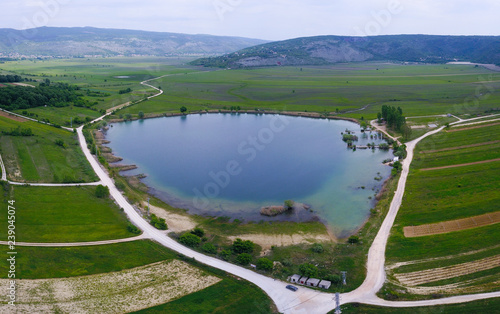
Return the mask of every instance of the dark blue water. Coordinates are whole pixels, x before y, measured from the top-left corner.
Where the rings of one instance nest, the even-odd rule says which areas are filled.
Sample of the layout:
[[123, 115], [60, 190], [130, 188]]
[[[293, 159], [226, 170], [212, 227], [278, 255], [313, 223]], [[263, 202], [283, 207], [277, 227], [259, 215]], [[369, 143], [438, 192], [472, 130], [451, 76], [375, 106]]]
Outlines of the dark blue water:
[[[259, 215], [261, 206], [282, 205], [284, 200], [289, 199], [310, 205], [315, 213], [301, 212], [296, 215], [274, 219], [309, 219], [315, 214], [329, 224], [337, 234], [344, 234], [359, 227], [368, 216], [377, 190], [390, 172], [390, 168], [381, 163], [392, 155], [388, 152], [367, 150], [349, 151], [340, 134], [347, 129], [354, 130], [360, 138], [358, 145], [380, 141], [363, 138], [358, 125], [347, 121], [323, 120], [272, 115], [232, 114], [212, 114], [163, 118], [114, 124], [106, 134], [115, 155], [124, 158], [124, 163], [135, 164], [139, 167], [134, 173], [145, 173], [148, 177], [143, 181], [152, 188], [152, 192], [173, 205], [188, 209], [192, 212], [213, 215], [224, 215], [247, 220], [268, 219]], [[374, 180], [379, 174], [384, 178], [380, 181]]]

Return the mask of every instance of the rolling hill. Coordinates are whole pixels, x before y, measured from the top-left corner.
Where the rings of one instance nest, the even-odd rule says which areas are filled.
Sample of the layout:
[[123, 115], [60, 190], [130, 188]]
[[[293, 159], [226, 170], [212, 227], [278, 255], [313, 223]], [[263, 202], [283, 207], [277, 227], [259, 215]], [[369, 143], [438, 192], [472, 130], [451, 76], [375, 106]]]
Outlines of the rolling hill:
[[389, 35], [387, 36], [357, 37], [335, 36], [324, 36], [300, 38], [264, 44], [248, 48], [222, 56], [196, 60], [191, 64], [212, 67], [229, 67], [233, 68], [284, 65], [321, 65], [344, 62], [379, 61], [383, 60], [409, 62], [442, 63], [452, 61], [464, 61], [500, 64], [500, 37], [490, 36], [444, 36], [422, 35]]
[[235, 51], [267, 42], [262, 40], [237, 37], [226, 37], [206, 35], [192, 35], [173, 33], [112, 29], [104, 29], [88, 27], [66, 28], [43, 27], [26, 30], [0, 29], [0, 56], [24, 55], [31, 56], [74, 57], [89, 55], [113, 56], [122, 55], [128, 56], [139, 55], [166, 56], [191, 55], [207, 56], [212, 55], [219, 55]]

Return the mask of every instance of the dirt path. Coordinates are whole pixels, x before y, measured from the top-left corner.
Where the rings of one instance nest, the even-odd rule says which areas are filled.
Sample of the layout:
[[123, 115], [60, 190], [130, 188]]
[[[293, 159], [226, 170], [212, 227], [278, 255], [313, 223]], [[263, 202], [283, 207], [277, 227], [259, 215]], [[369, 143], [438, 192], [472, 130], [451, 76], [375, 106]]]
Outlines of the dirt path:
[[428, 224], [417, 226], [407, 226], [403, 228], [405, 237], [417, 237], [447, 233], [455, 231], [465, 230], [500, 223], [500, 211], [496, 212], [467, 218], [441, 222], [432, 224]]
[[380, 126], [377, 124], [377, 120], [372, 120], [370, 123], [372, 127], [373, 127], [387, 136], [393, 140], [399, 144], [397, 145], [401, 145], [401, 142], [397, 139], [399, 138], [394, 137], [387, 132], [385, 125], [384, 126]]
[[23, 123], [29, 121], [29, 120], [16, 115], [11, 114], [4, 111], [0, 109], [0, 116], [5, 117], [12, 120]]
[[490, 145], [498, 143], [500, 143], [500, 140], [496, 140], [494, 141], [486, 142], [482, 143], [466, 145], [462, 146], [446, 148], [436, 150], [422, 151], [419, 153], [424, 154], [435, 153], [440, 152], [456, 150], [467, 148], [477, 147]]
[[[16, 246], [37, 247], [73, 247], [92, 246], [112, 244], [130, 242], [136, 241], [138, 240], [149, 239], [149, 237], [143, 234], [136, 237], [127, 238], [112, 240], [97, 241], [89, 242], [63, 243], [34, 243], [20, 242], [16, 242]], [[9, 245], [8, 241], [0, 241], [0, 245]]]
[[438, 167], [428, 168], [419, 169], [422, 171], [428, 171], [444, 169], [462, 167], [472, 165], [483, 164], [495, 162], [500, 161], [500, 158], [496, 158], [498, 159], [487, 160], [475, 162], [461, 164]]
[[[500, 125], [500, 121], [499, 123], [494, 123], [490, 124], [480, 125], [472, 127], [456, 129], [446, 131], [449, 133], [457, 132], [469, 130], [481, 128], [493, 126]], [[491, 121], [491, 120], [489, 121], [485, 121], [477, 122], [469, 124], [463, 124], [465, 125], [469, 125], [486, 123]], [[496, 119], [495, 121], [497, 121]]]

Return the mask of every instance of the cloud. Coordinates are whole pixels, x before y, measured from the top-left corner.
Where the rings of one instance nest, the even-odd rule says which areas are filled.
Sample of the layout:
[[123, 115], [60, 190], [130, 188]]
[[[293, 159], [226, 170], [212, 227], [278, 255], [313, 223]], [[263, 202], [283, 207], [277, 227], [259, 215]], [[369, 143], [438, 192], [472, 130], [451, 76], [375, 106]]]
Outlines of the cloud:
[[[87, 26], [187, 33], [201, 33], [219, 35], [241, 36], [274, 40], [326, 34], [345, 35], [359, 35], [359, 30], [374, 29], [379, 34], [425, 33], [430, 34], [472, 34], [499, 35], [500, 24], [496, 15], [500, 10], [500, 0], [477, 0], [473, 2], [466, 0], [339, 0], [334, 1], [316, 0], [305, 1], [301, 0], [153, 0], [145, 1], [121, 0], [3, 0], [0, 15], [0, 27], [19, 28], [27, 28], [31, 26]], [[376, 16], [385, 11], [394, 1], [399, 1], [404, 8], [400, 14], [391, 14], [389, 23], [378, 22]], [[54, 10], [54, 3], [58, 5]], [[374, 23], [379, 23], [378, 27]]]

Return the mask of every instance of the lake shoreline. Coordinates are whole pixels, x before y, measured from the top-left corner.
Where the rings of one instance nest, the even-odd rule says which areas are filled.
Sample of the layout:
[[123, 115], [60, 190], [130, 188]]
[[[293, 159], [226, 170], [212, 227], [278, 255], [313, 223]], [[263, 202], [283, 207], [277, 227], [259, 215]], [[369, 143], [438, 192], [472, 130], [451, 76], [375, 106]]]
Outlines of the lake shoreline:
[[[171, 195], [168, 192], [160, 191], [154, 188], [140, 180], [148, 189], [148, 194], [159, 199], [172, 207], [185, 210], [190, 215], [199, 215], [205, 217], [216, 217], [229, 216], [232, 220], [236, 219], [248, 223], [263, 221], [274, 222], [292, 222], [296, 223], [321, 222], [333, 234], [332, 228], [327, 221], [319, 216], [316, 211], [302, 211], [271, 217], [261, 215], [260, 212], [261, 207], [255, 208], [255, 213], [252, 211], [250, 215], [248, 213], [242, 214], [238, 212], [229, 214], [223, 210], [207, 210], [201, 213], [187, 205], [186, 201]], [[227, 110], [225, 111], [205, 111], [187, 114], [177, 114], [152, 116], [144, 117], [149, 119], [153, 118], [172, 117], [178, 117], [190, 115], [213, 114], [225, 114], [238, 115], [244, 113], [258, 115], [279, 115], [310, 118], [317, 119], [342, 120], [360, 124], [355, 119], [335, 117], [329, 116], [325, 117], [317, 113], [295, 112], [259, 112], [255, 111], [241, 112], [232, 112]], [[369, 216], [358, 227], [349, 231], [349, 235], [355, 233], [361, 229], [369, 220]], [[124, 120], [110, 120], [109, 123], [117, 123], [124, 122]], [[120, 170], [120, 174], [125, 177], [128, 176]], [[105, 138], [107, 135], [105, 130], [103, 130]], [[276, 204], [268, 204], [269, 207]], [[132, 119], [136, 121], [141, 119]]]

